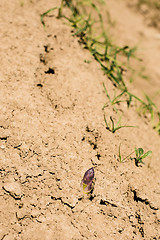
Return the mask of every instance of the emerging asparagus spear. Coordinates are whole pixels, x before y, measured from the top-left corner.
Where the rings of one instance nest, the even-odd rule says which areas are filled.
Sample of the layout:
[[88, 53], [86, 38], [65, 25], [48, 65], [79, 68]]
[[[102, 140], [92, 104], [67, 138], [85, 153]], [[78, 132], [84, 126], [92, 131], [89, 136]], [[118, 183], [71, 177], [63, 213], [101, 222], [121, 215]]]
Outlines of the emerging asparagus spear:
[[93, 183], [94, 175], [94, 169], [93, 167], [89, 169], [85, 172], [85, 173], [83, 178], [81, 182], [81, 186], [83, 187], [83, 192], [86, 194], [90, 193], [93, 188], [93, 184], [91, 183]]

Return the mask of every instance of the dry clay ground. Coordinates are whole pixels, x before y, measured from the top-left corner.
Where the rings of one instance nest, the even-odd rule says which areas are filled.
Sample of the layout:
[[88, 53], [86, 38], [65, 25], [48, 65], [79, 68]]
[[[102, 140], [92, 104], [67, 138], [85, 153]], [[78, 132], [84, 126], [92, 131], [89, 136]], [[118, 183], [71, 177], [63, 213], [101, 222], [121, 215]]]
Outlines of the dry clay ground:
[[[46, 27], [45, 31], [40, 21], [40, 14], [60, 3], [56, 1], [39, 0], [25, 1], [21, 8], [19, 0], [11, 1], [0, 0], [0, 37], [1, 41], [0, 50], [1, 57], [0, 62], [0, 166], [0, 239], [7, 240], [19, 239], [28, 240], [53, 239], [62, 240], [99, 239], [112, 240], [143, 239], [147, 240], [160, 239], [160, 181], [159, 177], [160, 163], [160, 138], [148, 122], [137, 114], [134, 106], [128, 110], [126, 104], [120, 104], [119, 108], [123, 115], [122, 124], [139, 126], [139, 128], [122, 128], [114, 134], [106, 130], [103, 115], [102, 107], [107, 100], [101, 83], [105, 82], [107, 88], [113, 96], [113, 87], [111, 83], [103, 74], [98, 65], [83, 46], [78, 43], [78, 39], [71, 34], [71, 28], [56, 18], [56, 12], [46, 19]], [[145, 64], [147, 69], [151, 68], [153, 77], [149, 82], [141, 82], [140, 86], [144, 86], [144, 91], [149, 93], [148, 86], [153, 92], [160, 89], [159, 79], [160, 75], [160, 70], [157, 65], [160, 61], [158, 53], [160, 49], [157, 30], [147, 26], [140, 15], [127, 7], [124, 2], [112, 0], [109, 4], [114, 18], [121, 22], [115, 27], [119, 39], [122, 43], [132, 41], [141, 44]], [[123, 163], [118, 162], [118, 149], [120, 142], [123, 157], [133, 151], [135, 146], [154, 151], [152, 157], [145, 160], [146, 164], [141, 167], [136, 167], [134, 161], [129, 160]], [[85, 171], [92, 166], [95, 168], [95, 186], [91, 197], [83, 195], [79, 184]], [[114, 114], [109, 104], [105, 111], [107, 117]], [[92, 60], [90, 64], [84, 62], [85, 59]], [[144, 33], [139, 35], [139, 29]], [[127, 19], [121, 20], [129, 14]], [[136, 91], [141, 94], [142, 89]], [[135, 81], [133, 88], [137, 86]]]

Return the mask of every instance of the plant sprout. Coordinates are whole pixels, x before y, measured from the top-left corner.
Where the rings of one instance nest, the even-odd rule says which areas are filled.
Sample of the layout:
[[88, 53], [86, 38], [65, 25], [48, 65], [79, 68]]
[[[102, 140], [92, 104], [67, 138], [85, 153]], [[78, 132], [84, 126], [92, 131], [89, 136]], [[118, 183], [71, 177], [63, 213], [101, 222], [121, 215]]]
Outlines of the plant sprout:
[[137, 167], [139, 163], [143, 163], [143, 164], [145, 163], [141, 160], [152, 154], [152, 151], [147, 151], [145, 154], [143, 148], [137, 148], [139, 149], [135, 148], [135, 152], [136, 156], [134, 159], [135, 159], [135, 163]]
[[[132, 152], [124, 158], [122, 159], [121, 153], [120, 150], [121, 143], [119, 146], [119, 162], [125, 162], [125, 160], [129, 158], [129, 156], [131, 160], [135, 160], [135, 164], [138, 168], [139, 164], [139, 163], [143, 163], [144, 165], [144, 162], [142, 160], [148, 156], [152, 154], [152, 151], [147, 151], [145, 154], [143, 148], [136, 148], [136, 146], [133, 152]], [[137, 154], [136, 155], [135, 157], [130, 157], [133, 153]]]
[[83, 178], [81, 182], [81, 185], [83, 189], [83, 193], [88, 194], [93, 190], [93, 185], [94, 173], [94, 169], [93, 167], [89, 169], [85, 172], [85, 173]]
[[126, 127], [137, 127], [135, 126], [131, 126], [123, 125], [123, 127], [120, 123], [121, 119], [121, 116], [120, 118], [116, 125], [115, 124], [111, 116], [110, 115], [111, 126], [109, 126], [108, 122], [107, 124], [107, 120], [104, 113], [104, 120], [106, 125], [106, 129], [113, 133], [114, 133], [119, 129]]

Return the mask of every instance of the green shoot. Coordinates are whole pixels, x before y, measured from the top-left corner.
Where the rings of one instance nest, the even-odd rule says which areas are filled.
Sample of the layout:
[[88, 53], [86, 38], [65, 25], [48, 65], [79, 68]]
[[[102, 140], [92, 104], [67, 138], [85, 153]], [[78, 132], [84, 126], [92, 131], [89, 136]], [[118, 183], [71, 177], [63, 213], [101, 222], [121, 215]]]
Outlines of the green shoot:
[[49, 10], [42, 14], [41, 13], [41, 17], [40, 15], [41, 22], [45, 28], [45, 23], [43, 17], [44, 19], [44, 15], [45, 16], [52, 11], [58, 8], [56, 7], [50, 9]]
[[134, 152], [134, 151], [128, 155], [124, 158], [122, 159], [121, 153], [120, 150], [121, 143], [119, 146], [119, 162], [122, 162], [120, 163], [125, 162], [125, 160], [131, 156]]
[[147, 151], [145, 154], [143, 148], [137, 148], [139, 149], [135, 148], [135, 151], [136, 157], [134, 158], [136, 166], [138, 166], [139, 163], [143, 163], [144, 165], [144, 162], [142, 160], [148, 156], [152, 154], [152, 151]]
[[[119, 100], [126, 92], [126, 90], [122, 91], [120, 94], [113, 98], [115, 99], [111, 100], [111, 99], [104, 84], [103, 82], [103, 86], [106, 94], [112, 106], [113, 105], [114, 105], [121, 102], [124, 102], [126, 100]], [[104, 106], [103, 109], [105, 108]]]
[[[44, 17], [53, 10], [58, 9], [58, 14], [57, 18], [65, 18], [76, 31], [72, 35], [79, 37], [79, 42], [82, 43], [85, 48], [88, 49], [91, 54], [99, 64], [105, 75], [110, 79], [114, 86], [120, 90], [120, 94], [111, 99], [104, 84], [103, 85], [107, 96], [112, 106], [119, 103], [122, 102], [126, 102], [129, 108], [131, 106], [131, 102], [134, 100], [138, 101], [141, 104], [139, 108], [140, 113], [144, 115], [148, 113], [150, 114], [152, 123], [154, 127], [160, 134], [160, 130], [159, 123], [155, 125], [154, 120], [154, 116], [158, 114], [156, 106], [146, 94], [145, 96], [146, 100], [144, 101], [130, 92], [125, 81], [123, 73], [127, 70], [130, 74], [130, 82], [132, 82], [136, 71], [129, 66], [130, 61], [131, 57], [133, 57], [140, 61], [135, 55], [137, 48], [136, 46], [131, 48], [128, 46], [120, 47], [113, 44], [105, 29], [105, 26], [101, 12], [98, 6], [98, 4], [96, 5], [93, 0], [61, 0], [61, 3], [59, 7], [52, 8], [47, 11], [41, 15], [41, 22], [45, 28]], [[112, 124], [111, 131], [114, 132], [119, 129], [127, 126], [118, 126], [114, 128], [117, 130], [113, 130], [114, 123], [110, 118]], [[63, 14], [63, 8], [68, 8], [69, 10], [67, 14]], [[125, 61], [123, 63], [118, 59], [122, 59], [119, 57], [125, 57]], [[139, 73], [140, 77], [146, 78], [145, 74]], [[113, 25], [109, 15], [108, 16], [108, 21]], [[98, 3], [106, 3], [102, 0]], [[112, 108], [117, 112], [115, 106]], [[154, 0], [157, 4], [159, 0]], [[103, 108], [103, 110], [106, 106], [106, 103]]]
[[61, 0], [61, 4], [58, 10], [58, 17], [56, 18], [58, 18], [62, 17], [62, 13], [63, 5], [63, 0]]
[[153, 124], [154, 118], [154, 108], [157, 109], [157, 107], [152, 101], [149, 97], [149, 96], [145, 94], [145, 97], [147, 101], [147, 103], [143, 102], [144, 101], [141, 101], [141, 105], [138, 110], [140, 110], [138, 111], [144, 115], [148, 113], [150, 114], [152, 122]]
[[[144, 162], [142, 160], [152, 154], [152, 151], [147, 151], [145, 154], [143, 148], [134, 148], [136, 149], [124, 158], [122, 159], [121, 153], [120, 150], [121, 143], [119, 146], [119, 154], [118, 152], [119, 162], [123, 163], [121, 162], [125, 162], [125, 160], [129, 158], [129, 156], [132, 161], [134, 158], [135, 162], [135, 164], [138, 168], [139, 164], [139, 163], [143, 163], [144, 165]], [[134, 153], [137, 155], [133, 158], [130, 157], [133, 153]]]
[[123, 127], [120, 123], [121, 119], [121, 116], [120, 118], [116, 125], [115, 124], [111, 116], [110, 117], [111, 124], [109, 124], [108, 125], [107, 120], [104, 113], [104, 120], [106, 125], [106, 129], [113, 133], [114, 133], [118, 130], [125, 127], [137, 127], [135, 126], [131, 126], [123, 125]]

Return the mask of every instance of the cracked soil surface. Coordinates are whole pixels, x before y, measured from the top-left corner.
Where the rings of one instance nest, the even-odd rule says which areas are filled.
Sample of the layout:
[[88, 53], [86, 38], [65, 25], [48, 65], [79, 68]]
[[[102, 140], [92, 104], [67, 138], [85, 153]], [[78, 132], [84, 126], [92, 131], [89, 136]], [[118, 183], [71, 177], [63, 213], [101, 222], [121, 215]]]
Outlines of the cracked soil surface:
[[[103, 87], [104, 81], [111, 95], [114, 94], [112, 83], [104, 76], [99, 66], [87, 50], [78, 42], [78, 38], [72, 35], [72, 29], [62, 20], [56, 18], [56, 11], [45, 18], [46, 28], [44, 29], [40, 21], [40, 15], [49, 9], [60, 4], [60, 1], [26, 0], [22, 7], [19, 0], [11, 1], [0, 0], [0, 34], [1, 38], [0, 52], [1, 56], [0, 63], [0, 179], [0, 240], [52, 240], [78, 240], [85, 239], [118, 240], [160, 239], [160, 137], [147, 120], [139, 116], [135, 110], [134, 106], [127, 110], [127, 105], [120, 103], [119, 108], [123, 114], [123, 124], [140, 126], [136, 128], [123, 128], [113, 134], [106, 130], [102, 108], [107, 99]], [[159, 30], [146, 25], [142, 15], [129, 8], [125, 2], [112, 0], [108, 4], [113, 18], [118, 22], [116, 33], [121, 43], [139, 43], [142, 50], [145, 66], [151, 77], [150, 81], [142, 80], [142, 82], [135, 81], [131, 87], [141, 94], [142, 90], [150, 94], [160, 90], [160, 70], [159, 66], [160, 58]], [[121, 164], [118, 160], [118, 147], [121, 142], [122, 156], [127, 156], [136, 147], [143, 147], [145, 151], [152, 150], [153, 154], [145, 160], [145, 165], [137, 167], [132, 159]], [[81, 190], [80, 183], [86, 170], [93, 166], [95, 170], [95, 183], [94, 190], [91, 196], [84, 195]], [[107, 116], [114, 114], [110, 105], [104, 110]], [[159, 95], [156, 95], [157, 106], [159, 103]], [[83, 60], [91, 60], [89, 64]], [[127, 21], [127, 14], [131, 15]]]

